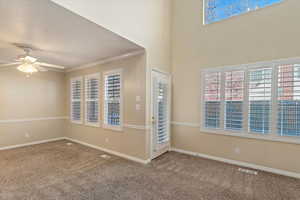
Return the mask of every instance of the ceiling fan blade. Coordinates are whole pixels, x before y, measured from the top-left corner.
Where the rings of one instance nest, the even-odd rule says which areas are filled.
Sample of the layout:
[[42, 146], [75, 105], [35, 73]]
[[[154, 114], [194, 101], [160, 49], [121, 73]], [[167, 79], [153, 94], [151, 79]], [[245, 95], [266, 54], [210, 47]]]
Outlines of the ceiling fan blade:
[[11, 47], [15, 48], [16, 47], [12, 44], [8, 42], [6, 42], [2, 40], [0, 40], [0, 47], [3, 48], [11, 48]]
[[49, 71], [49, 70], [36, 64], [33, 66], [37, 69], [39, 69], [37, 70], [41, 72], [45, 72]]
[[7, 67], [17, 65], [22, 63], [20, 62], [12, 62], [14, 63], [0, 64], [0, 67]]
[[66, 69], [64, 68], [66, 67], [62, 66], [51, 64], [39, 62], [36, 62], [37, 65], [38, 63], [38, 65], [47, 67], [51, 68], [62, 69]]

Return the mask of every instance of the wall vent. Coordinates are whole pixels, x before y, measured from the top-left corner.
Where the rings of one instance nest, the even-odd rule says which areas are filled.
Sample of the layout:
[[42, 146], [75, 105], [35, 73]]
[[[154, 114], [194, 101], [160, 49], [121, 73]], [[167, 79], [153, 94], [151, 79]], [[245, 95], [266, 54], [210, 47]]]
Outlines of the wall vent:
[[106, 159], [110, 159], [112, 157], [106, 154], [104, 154], [100, 156], [101, 158]]
[[258, 175], [258, 172], [254, 170], [247, 169], [243, 168], [238, 168], [238, 172], [239, 170], [240, 172], [249, 174], [254, 175]]

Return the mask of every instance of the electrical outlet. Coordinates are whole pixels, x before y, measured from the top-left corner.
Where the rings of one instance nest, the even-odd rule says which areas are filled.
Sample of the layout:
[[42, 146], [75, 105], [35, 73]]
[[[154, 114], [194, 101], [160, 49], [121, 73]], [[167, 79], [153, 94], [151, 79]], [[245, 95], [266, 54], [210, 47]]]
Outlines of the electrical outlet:
[[106, 159], [110, 159], [111, 157], [111, 156], [104, 154], [99, 157]]
[[30, 134], [29, 133], [25, 133], [25, 137], [28, 138], [30, 138]]
[[107, 137], [105, 140], [106, 143], [109, 143], [109, 139]]
[[238, 172], [239, 171], [243, 173], [254, 175], [258, 175], [258, 172], [254, 170], [241, 168], [238, 168]]

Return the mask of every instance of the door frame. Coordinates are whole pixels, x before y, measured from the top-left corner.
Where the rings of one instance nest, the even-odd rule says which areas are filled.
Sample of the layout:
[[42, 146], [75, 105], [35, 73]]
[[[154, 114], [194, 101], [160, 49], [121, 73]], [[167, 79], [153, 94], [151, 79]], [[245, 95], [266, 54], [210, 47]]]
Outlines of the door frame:
[[168, 127], [169, 143], [169, 147], [167, 151], [170, 151], [171, 145], [171, 112], [172, 104], [171, 106], [172, 98], [172, 77], [171, 73], [167, 72], [164, 71], [156, 68], [152, 68], [150, 71], [150, 122], [151, 120], [150, 129], [150, 153], [150, 160], [152, 160], [158, 157], [159, 156], [155, 156], [153, 150], [154, 145], [153, 142], [154, 137], [153, 132], [153, 125], [152, 121], [154, 104], [153, 99], [153, 79], [152, 74], [153, 72], [160, 73], [167, 76], [168, 88], [168, 115], [167, 113], [168, 119]]

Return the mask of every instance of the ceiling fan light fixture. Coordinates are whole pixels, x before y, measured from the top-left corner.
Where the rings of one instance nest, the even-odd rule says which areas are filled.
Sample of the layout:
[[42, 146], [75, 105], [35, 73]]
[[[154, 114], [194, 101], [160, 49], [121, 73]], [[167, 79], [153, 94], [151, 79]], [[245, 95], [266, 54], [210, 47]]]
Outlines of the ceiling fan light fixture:
[[24, 63], [17, 67], [18, 70], [25, 73], [29, 73], [31, 74], [39, 71], [38, 70], [38, 69], [31, 64], [29, 63]]
[[33, 63], [37, 61], [37, 59], [30, 56], [27, 56], [22, 59], [21, 57], [21, 59], [22, 61], [27, 62]]

